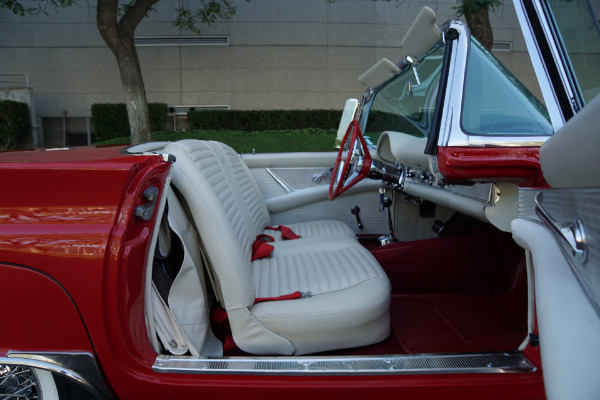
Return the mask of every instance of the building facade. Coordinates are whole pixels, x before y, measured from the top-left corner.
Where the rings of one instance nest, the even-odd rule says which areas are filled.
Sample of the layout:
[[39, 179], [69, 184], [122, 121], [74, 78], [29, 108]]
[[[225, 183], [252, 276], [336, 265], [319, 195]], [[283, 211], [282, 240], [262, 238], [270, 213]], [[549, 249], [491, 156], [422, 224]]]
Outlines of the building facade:
[[[181, 31], [172, 24], [179, 0], [161, 2], [135, 30], [148, 101], [167, 103], [174, 114], [185, 112], [190, 107], [214, 107], [236, 109], [341, 109], [347, 97], [360, 97], [365, 88], [357, 81], [357, 77], [384, 56], [397, 63], [400, 56], [399, 43], [424, 4], [436, 11], [438, 24], [454, 17], [456, 0], [421, 1], [323, 0], [268, 0], [238, 1], [235, 18], [205, 28], [201, 37]], [[34, 16], [17, 17], [5, 9], [0, 9], [0, 73], [26, 74], [32, 89], [35, 113], [45, 127], [53, 118], [64, 130], [78, 118], [77, 130], [87, 129], [84, 122], [93, 103], [116, 103], [124, 101], [118, 69], [113, 55], [105, 45], [96, 27], [96, 10], [92, 2], [80, 2], [74, 6]], [[491, 15], [497, 49], [493, 53], [535, 93], [539, 92], [512, 4], [508, 1]]]

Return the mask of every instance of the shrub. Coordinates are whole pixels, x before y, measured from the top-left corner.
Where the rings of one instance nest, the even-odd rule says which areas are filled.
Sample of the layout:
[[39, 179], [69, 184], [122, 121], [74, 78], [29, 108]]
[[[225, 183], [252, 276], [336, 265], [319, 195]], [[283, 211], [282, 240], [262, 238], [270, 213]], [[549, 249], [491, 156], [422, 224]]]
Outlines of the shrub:
[[[316, 128], [308, 128], [299, 130], [257, 131], [252, 132], [246, 131], [226, 131], [222, 130], [194, 131], [183, 132], [179, 131], [153, 132], [154, 139], [158, 141], [176, 141], [186, 139], [213, 140], [225, 143], [233, 148], [239, 153], [251, 153], [255, 151], [259, 153], [281, 152], [318, 151], [335, 151], [334, 144], [336, 131]], [[130, 143], [130, 136], [103, 141], [99, 144], [106, 145], [126, 144]]]
[[149, 119], [150, 117], [151, 128], [153, 132], [162, 131], [166, 129], [168, 107], [166, 103], [148, 103]]
[[130, 129], [125, 104], [93, 104], [91, 110], [94, 127], [95, 135], [97, 141], [103, 141], [124, 136], [130, 136]]
[[301, 129], [313, 128], [326, 129], [337, 129], [342, 114], [342, 110], [242, 110], [224, 111], [206, 110], [204, 111], [190, 111], [187, 115], [189, 128], [193, 130], [211, 130], [218, 129], [240, 131], [255, 131]]
[[8, 100], [5, 100], [0, 102], [0, 150], [4, 151], [14, 149], [18, 144], [21, 139], [31, 132], [31, 124], [29, 106], [25, 103]]
[[[93, 104], [91, 109], [95, 132], [97, 141], [103, 141], [115, 138], [131, 135], [129, 123], [125, 103], [117, 103], [115, 104]], [[167, 117], [167, 104], [163, 103], [148, 103], [148, 108], [152, 132], [165, 130]]]

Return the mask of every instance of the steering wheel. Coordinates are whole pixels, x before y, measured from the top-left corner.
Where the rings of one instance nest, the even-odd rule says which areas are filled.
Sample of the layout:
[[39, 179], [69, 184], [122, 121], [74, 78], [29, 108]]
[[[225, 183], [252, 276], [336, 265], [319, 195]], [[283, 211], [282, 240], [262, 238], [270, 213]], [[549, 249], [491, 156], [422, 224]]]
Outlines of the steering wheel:
[[[353, 120], [349, 125], [342, 141], [333, 170], [329, 190], [329, 199], [333, 200], [347, 190], [363, 179], [368, 176], [372, 163], [372, 159], [357, 120]], [[342, 160], [344, 150], [348, 150], [345, 160]]]

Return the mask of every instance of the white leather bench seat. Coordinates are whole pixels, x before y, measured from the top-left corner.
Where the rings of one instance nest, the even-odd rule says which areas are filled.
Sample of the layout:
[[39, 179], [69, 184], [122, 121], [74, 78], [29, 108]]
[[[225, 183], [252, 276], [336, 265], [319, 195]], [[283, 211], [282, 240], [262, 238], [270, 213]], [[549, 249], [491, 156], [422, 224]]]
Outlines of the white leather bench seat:
[[299, 300], [256, 303], [252, 308], [252, 312], [258, 320], [270, 329], [291, 340], [296, 348], [296, 355], [371, 344], [385, 339], [389, 335], [388, 322], [389, 318], [390, 284], [385, 274], [373, 256], [348, 235], [329, 238], [309, 238], [275, 243], [273, 256], [252, 262], [251, 272], [257, 298], [277, 297], [297, 291], [310, 293], [310, 297]]
[[[251, 354], [266, 354], [297, 355], [367, 345], [383, 340], [389, 333], [390, 284], [384, 272], [370, 252], [359, 244], [350, 228], [340, 221], [312, 221], [287, 225], [302, 238], [294, 240], [282, 240], [280, 231], [264, 230], [270, 223], [270, 217], [263, 198], [247, 167], [232, 149], [220, 143], [191, 140], [185, 140], [168, 145], [164, 151], [176, 156], [172, 181], [184, 197], [199, 232], [229, 319], [234, 340], [241, 349]], [[251, 262], [251, 245], [257, 235], [264, 232], [276, 239], [272, 256]], [[311, 297], [294, 300], [255, 302], [257, 298], [279, 297], [296, 291], [311, 293]]]

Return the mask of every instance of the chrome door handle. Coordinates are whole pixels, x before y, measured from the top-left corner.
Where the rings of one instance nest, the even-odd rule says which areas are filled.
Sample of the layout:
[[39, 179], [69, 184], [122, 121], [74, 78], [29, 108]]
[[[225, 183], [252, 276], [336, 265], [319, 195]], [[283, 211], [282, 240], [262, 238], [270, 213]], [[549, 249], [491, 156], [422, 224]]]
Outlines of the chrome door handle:
[[566, 241], [570, 247], [575, 258], [583, 263], [587, 262], [587, 237], [583, 221], [581, 218], [577, 218], [570, 222], [559, 222], [552, 217], [542, 205], [543, 199], [543, 192], [538, 192], [534, 199], [536, 206], [536, 213], [552, 230]]
[[322, 178], [329, 174], [333, 170], [333, 166], [329, 168], [325, 169], [319, 173], [318, 174], [314, 174], [312, 179], [315, 184], [319, 184], [322, 182]]

